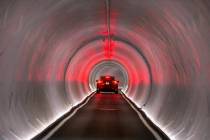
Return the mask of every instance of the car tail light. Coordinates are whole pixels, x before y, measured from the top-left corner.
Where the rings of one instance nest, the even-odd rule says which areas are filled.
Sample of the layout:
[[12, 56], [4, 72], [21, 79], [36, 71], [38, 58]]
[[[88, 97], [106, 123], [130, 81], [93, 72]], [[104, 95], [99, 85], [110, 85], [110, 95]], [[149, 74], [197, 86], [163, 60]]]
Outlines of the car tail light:
[[118, 81], [114, 80], [113, 82], [114, 84], [118, 84]]
[[107, 79], [108, 79], [111, 77], [109, 76], [104, 77]]
[[97, 83], [100, 84], [103, 82], [101, 80], [97, 80]]

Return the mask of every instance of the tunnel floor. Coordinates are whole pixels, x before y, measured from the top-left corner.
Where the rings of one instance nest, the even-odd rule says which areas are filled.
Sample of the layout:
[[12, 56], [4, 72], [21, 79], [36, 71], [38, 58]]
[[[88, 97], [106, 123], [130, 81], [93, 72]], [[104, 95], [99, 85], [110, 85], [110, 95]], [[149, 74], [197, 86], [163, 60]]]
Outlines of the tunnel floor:
[[53, 140], [103, 140], [107, 139], [116, 140], [120, 139], [121, 140], [151, 140], [155, 139], [151, 132], [146, 128], [139, 118], [138, 115], [126, 101], [121, 94], [115, 94], [108, 93], [104, 94], [96, 94], [90, 99], [86, 105], [79, 109], [77, 113], [72, 117], [57, 131], [48, 139]]

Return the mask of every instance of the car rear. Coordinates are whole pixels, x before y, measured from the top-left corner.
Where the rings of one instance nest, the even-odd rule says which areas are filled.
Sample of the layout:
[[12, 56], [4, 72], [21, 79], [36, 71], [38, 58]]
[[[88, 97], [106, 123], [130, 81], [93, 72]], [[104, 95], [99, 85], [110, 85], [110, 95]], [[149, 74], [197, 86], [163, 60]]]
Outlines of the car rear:
[[95, 81], [97, 82], [97, 93], [104, 92], [111, 92], [118, 93], [118, 85], [119, 81], [115, 80], [116, 79], [112, 76], [101, 76], [99, 80]]

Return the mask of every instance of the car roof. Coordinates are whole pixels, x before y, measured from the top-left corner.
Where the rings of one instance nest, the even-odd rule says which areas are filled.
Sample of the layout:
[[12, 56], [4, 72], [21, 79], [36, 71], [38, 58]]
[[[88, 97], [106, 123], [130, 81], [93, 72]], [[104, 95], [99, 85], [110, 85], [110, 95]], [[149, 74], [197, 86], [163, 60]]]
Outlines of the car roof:
[[109, 75], [105, 76], [101, 76], [100, 79], [106, 79], [106, 77], [109, 76], [111, 80], [112, 79], [116, 79], [115, 78], [114, 76], [110, 76]]

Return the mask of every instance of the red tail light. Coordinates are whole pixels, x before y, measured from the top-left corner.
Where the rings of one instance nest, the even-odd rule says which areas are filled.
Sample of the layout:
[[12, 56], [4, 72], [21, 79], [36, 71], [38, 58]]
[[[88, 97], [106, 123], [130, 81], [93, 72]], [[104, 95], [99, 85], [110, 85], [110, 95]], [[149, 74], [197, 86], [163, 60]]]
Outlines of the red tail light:
[[111, 77], [109, 76], [104, 77], [107, 79], [108, 79]]
[[113, 82], [114, 84], [118, 84], [118, 81], [114, 80]]
[[97, 83], [100, 84], [102, 83], [102, 80], [97, 80]]

